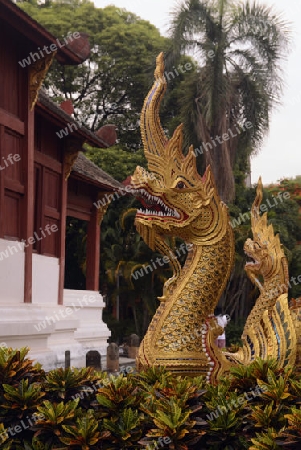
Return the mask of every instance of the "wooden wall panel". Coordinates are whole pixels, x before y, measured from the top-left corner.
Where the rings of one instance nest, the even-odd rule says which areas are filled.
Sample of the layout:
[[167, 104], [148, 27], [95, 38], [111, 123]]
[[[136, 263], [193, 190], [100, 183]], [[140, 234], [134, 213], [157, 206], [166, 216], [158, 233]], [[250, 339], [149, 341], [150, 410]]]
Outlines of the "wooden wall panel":
[[[24, 120], [27, 107], [27, 68], [23, 68], [19, 65], [21, 44], [16, 35], [6, 23], [1, 23], [0, 30], [0, 128], [0, 210], [1, 217], [0, 224], [0, 237], [4, 237], [18, 239], [25, 238], [24, 219], [23, 215], [24, 209], [25, 182], [24, 167], [24, 137], [26, 133], [26, 128]], [[11, 154], [13, 156], [17, 154], [21, 156], [19, 162], [13, 159], [13, 163], [6, 158]], [[20, 220], [23, 216], [23, 222]]]
[[[60, 221], [46, 216], [44, 218], [44, 224], [41, 231], [40, 229], [37, 233], [39, 236], [44, 238], [41, 241], [41, 253], [45, 255], [58, 257], [60, 235], [59, 231]], [[51, 228], [52, 225], [52, 230]]]
[[[22, 169], [23, 159], [23, 141], [21, 136], [14, 132], [6, 128], [5, 130], [3, 141], [3, 149], [0, 164], [4, 171], [5, 177], [19, 182], [20, 184], [24, 185], [24, 173]], [[11, 155], [10, 160], [8, 158], [9, 155]]]
[[[61, 219], [61, 193], [60, 188], [61, 184], [62, 174], [54, 172], [42, 165], [35, 163], [35, 178], [34, 182], [35, 186], [34, 205], [34, 230], [38, 237], [34, 244], [34, 250], [41, 254], [58, 257], [60, 253], [60, 232], [59, 234]], [[51, 225], [56, 225], [57, 229], [55, 232], [50, 230]]]
[[[37, 114], [35, 114], [35, 121], [34, 140], [34, 148], [35, 152], [41, 152], [41, 137], [42, 117]], [[35, 157], [36, 159], [36, 155], [35, 153]]]
[[27, 69], [22, 67], [18, 64], [20, 52], [18, 42], [17, 42], [13, 32], [5, 24], [1, 23], [0, 32], [0, 42], [5, 45], [0, 45], [0, 107], [5, 110], [14, 115], [20, 118], [22, 111], [22, 100], [26, 100], [25, 96], [27, 93], [22, 92], [20, 81], [22, 72], [23, 70], [26, 76]]
[[60, 204], [60, 181], [61, 175], [52, 171], [45, 169], [45, 195], [44, 197], [45, 201], [45, 205], [54, 209], [59, 212]]
[[[61, 190], [63, 163], [63, 144], [55, 133], [59, 129], [42, 115], [35, 113], [36, 124], [35, 131], [35, 201], [34, 213], [35, 219], [35, 231], [39, 236], [44, 233], [47, 236], [35, 243], [34, 250], [41, 254], [51, 256], [60, 257], [61, 244], [60, 239], [62, 196]], [[48, 233], [46, 226], [56, 225], [58, 231]]]
[[[93, 186], [89, 186], [88, 184], [70, 177], [68, 181], [68, 191], [67, 208], [71, 216], [88, 220], [91, 215], [92, 208], [92, 204], [91, 199], [96, 198], [97, 192]], [[76, 210], [81, 213], [88, 215], [84, 218], [75, 214]]]
[[[22, 229], [21, 216], [21, 212], [23, 207], [24, 195], [24, 170], [23, 170], [24, 137], [19, 135], [17, 132], [3, 126], [0, 141], [0, 169], [2, 180], [0, 188], [2, 192], [0, 194], [0, 208], [3, 219], [0, 234], [2, 238], [19, 239], [25, 237]], [[17, 161], [12, 158], [16, 155], [20, 155]], [[10, 154], [11, 160], [7, 159]]]
[[63, 151], [62, 146], [63, 144], [61, 139], [56, 135], [57, 127], [50, 122], [45, 120], [44, 118], [40, 118], [40, 128], [39, 132], [40, 136], [37, 137], [37, 145], [39, 145], [38, 142], [40, 142], [40, 147], [39, 151], [44, 154], [62, 163], [62, 159]]
[[20, 195], [16, 194], [13, 192], [5, 190], [4, 198], [4, 202], [5, 216], [6, 219], [4, 223], [4, 238], [11, 238], [20, 240], [21, 236], [20, 210]]

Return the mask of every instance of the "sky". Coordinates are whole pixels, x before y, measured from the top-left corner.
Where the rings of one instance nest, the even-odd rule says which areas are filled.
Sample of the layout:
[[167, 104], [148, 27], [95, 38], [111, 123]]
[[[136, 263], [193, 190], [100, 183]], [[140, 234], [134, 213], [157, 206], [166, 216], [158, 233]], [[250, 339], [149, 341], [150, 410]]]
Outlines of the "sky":
[[[253, 157], [251, 161], [251, 177], [252, 183], [257, 183], [258, 177], [262, 176], [263, 185], [272, 183], [284, 178], [291, 178], [301, 174], [301, 152], [298, 132], [301, 127], [300, 119], [301, 99], [301, 31], [300, 23], [301, 19], [301, 0], [259, 0], [259, 3], [274, 6], [275, 11], [283, 13], [283, 18], [290, 22], [292, 31], [292, 45], [286, 60], [282, 64], [285, 85], [280, 106], [272, 112], [269, 132], [257, 156]], [[178, 4], [179, 0], [94, 0], [96, 7], [103, 7], [112, 4], [121, 9], [124, 8], [134, 13], [155, 25], [160, 31], [162, 35], [167, 35], [168, 25], [170, 18], [170, 12]]]

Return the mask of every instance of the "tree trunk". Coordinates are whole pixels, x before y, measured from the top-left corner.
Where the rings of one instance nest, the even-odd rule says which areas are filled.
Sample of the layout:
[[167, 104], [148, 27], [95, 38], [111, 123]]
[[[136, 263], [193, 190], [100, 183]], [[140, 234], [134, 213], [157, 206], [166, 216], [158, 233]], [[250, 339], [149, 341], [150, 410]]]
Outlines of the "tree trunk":
[[227, 135], [230, 128], [226, 126], [228, 122], [226, 119], [220, 120], [220, 127], [213, 127], [210, 131], [206, 124], [200, 109], [200, 105], [196, 101], [199, 119], [196, 128], [196, 132], [199, 140], [202, 144], [201, 147], [205, 158], [206, 166], [210, 165], [213, 172], [214, 178], [218, 193], [222, 201], [227, 204], [233, 201], [235, 197], [235, 183], [232, 164], [234, 165], [235, 155], [235, 149], [230, 146], [231, 139], [227, 139], [226, 133]]

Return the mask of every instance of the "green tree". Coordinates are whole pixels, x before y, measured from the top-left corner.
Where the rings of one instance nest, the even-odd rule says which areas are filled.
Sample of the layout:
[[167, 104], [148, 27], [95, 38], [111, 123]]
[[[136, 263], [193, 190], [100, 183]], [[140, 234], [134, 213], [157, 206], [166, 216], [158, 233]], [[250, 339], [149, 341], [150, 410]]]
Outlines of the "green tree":
[[108, 173], [117, 180], [123, 182], [129, 175], [133, 174], [137, 165], [144, 167], [146, 167], [147, 162], [142, 149], [132, 152], [126, 151], [121, 148], [120, 145], [118, 145], [105, 149], [92, 148], [87, 146], [87, 151], [85, 155], [90, 159], [98, 166]]
[[117, 7], [96, 8], [90, 0], [71, 0], [65, 3], [52, 1], [42, 7], [34, 4], [25, 3], [21, 5], [24, 10], [58, 38], [66, 37], [69, 31], [86, 33], [89, 37], [91, 52], [89, 57], [82, 65], [73, 67], [61, 65], [55, 61], [48, 73], [44, 85], [53, 98], [59, 101], [67, 99], [72, 99], [75, 109], [75, 118], [93, 131], [108, 123], [116, 124], [118, 129], [118, 135], [120, 142], [124, 148], [139, 148], [141, 144], [139, 125], [139, 118], [145, 95], [152, 81], [152, 72], [156, 56], [161, 51], [167, 48], [168, 40], [160, 35], [159, 31], [147, 21], [141, 19], [131, 12], [121, 12]]
[[286, 24], [271, 8], [248, 0], [242, 4], [232, 0], [185, 0], [174, 10], [170, 33], [172, 43], [171, 62], [184, 52], [193, 51], [198, 60], [199, 68], [186, 86], [185, 94], [182, 99], [182, 112], [187, 134], [187, 143], [197, 147], [204, 144], [199, 153], [203, 154], [203, 164], [212, 166], [219, 193], [225, 202], [233, 201], [235, 193], [234, 169], [240, 157], [246, 172], [249, 155], [258, 149], [268, 129], [271, 110], [280, 97], [282, 83], [279, 65], [287, 49], [289, 36]]

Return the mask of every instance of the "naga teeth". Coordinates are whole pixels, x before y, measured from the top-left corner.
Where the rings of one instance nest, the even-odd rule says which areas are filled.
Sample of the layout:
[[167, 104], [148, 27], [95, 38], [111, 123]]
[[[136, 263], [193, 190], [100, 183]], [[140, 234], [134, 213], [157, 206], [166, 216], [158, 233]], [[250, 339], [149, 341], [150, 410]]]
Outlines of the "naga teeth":
[[146, 198], [150, 201], [159, 205], [163, 207], [165, 211], [154, 211], [147, 209], [144, 211], [141, 209], [138, 210], [138, 213], [142, 214], [158, 216], [163, 217], [173, 217], [179, 219], [180, 215], [177, 211], [170, 208], [158, 197], [151, 195], [144, 189], [136, 189], [132, 191], [137, 195], [141, 195]]

